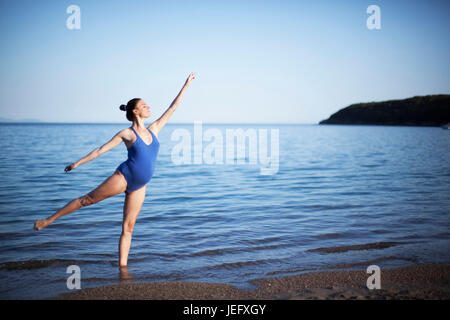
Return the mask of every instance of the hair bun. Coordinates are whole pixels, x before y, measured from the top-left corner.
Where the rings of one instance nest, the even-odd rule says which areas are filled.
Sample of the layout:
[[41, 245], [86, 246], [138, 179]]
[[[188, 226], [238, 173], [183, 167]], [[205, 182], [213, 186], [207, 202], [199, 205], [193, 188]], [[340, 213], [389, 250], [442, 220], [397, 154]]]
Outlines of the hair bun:
[[122, 104], [122, 106], [121, 104], [119, 108], [121, 109], [119, 110], [126, 111], [126, 105]]

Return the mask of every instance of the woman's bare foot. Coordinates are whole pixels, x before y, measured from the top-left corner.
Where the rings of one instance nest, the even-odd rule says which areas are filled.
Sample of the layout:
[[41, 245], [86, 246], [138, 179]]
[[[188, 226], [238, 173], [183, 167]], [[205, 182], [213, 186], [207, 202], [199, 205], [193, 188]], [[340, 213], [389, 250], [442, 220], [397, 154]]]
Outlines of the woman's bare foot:
[[48, 226], [51, 222], [50, 220], [46, 219], [39, 219], [41, 220], [37, 220], [34, 225], [34, 229], [36, 230], [40, 230]]
[[128, 266], [119, 266], [119, 274], [121, 282], [130, 282], [132, 279], [132, 275], [128, 272], [127, 267]]

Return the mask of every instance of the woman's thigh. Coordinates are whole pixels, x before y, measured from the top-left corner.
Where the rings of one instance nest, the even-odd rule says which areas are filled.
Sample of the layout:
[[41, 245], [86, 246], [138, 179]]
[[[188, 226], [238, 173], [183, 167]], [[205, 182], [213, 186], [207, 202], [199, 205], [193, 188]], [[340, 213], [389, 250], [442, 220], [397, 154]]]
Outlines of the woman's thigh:
[[127, 194], [125, 198], [123, 212], [123, 223], [124, 227], [129, 227], [133, 228], [135, 222], [144, 202], [146, 193], [146, 185], [145, 185], [139, 189]]
[[127, 183], [124, 177], [120, 172], [116, 170], [116, 172], [105, 180], [96, 188], [81, 198], [85, 205], [96, 203], [112, 196], [116, 195], [125, 191], [127, 186]]

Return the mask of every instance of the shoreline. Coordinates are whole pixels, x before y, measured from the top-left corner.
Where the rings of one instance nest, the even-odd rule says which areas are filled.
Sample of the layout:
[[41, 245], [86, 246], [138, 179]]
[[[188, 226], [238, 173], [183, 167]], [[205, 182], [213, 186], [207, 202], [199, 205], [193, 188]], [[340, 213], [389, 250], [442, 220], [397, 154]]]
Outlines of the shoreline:
[[450, 265], [444, 264], [418, 264], [410, 266], [384, 270], [381, 266], [381, 288], [369, 290], [365, 284], [369, 275], [364, 267], [358, 270], [326, 271], [319, 271], [297, 275], [274, 278], [261, 278], [250, 281], [258, 288], [251, 290], [243, 290], [231, 285], [219, 283], [195, 282], [163, 282], [127, 283], [83, 289], [73, 292], [65, 293], [50, 299], [65, 300], [322, 300], [326, 299], [341, 300], [345, 299], [366, 300], [388, 300], [419, 299], [446, 300], [450, 299]]

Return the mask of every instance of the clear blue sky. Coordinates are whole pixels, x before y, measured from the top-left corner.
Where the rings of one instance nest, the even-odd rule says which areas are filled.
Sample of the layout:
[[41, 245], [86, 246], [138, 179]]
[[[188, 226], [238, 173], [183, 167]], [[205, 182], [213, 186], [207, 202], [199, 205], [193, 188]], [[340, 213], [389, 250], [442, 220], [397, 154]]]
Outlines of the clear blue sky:
[[[319, 1], [285, 1], [281, 0], [265, 1], [98, 1], [30, 1], [10, 0], [0, 2], [0, 46], [0, 117], [16, 119], [29, 118], [55, 122], [128, 122], [118, 106], [135, 97], [143, 98], [152, 109], [153, 114], [149, 122], [160, 116], [176, 96], [190, 72], [196, 72], [196, 77], [170, 122], [174, 123], [199, 121], [223, 123], [316, 123], [351, 103], [407, 98], [416, 95], [450, 93], [450, 1], [377, 1]], [[367, 6], [377, 4], [381, 10], [381, 30], [369, 30], [366, 26]], [[67, 8], [72, 3], [81, 8], [81, 30], [66, 29]]]

